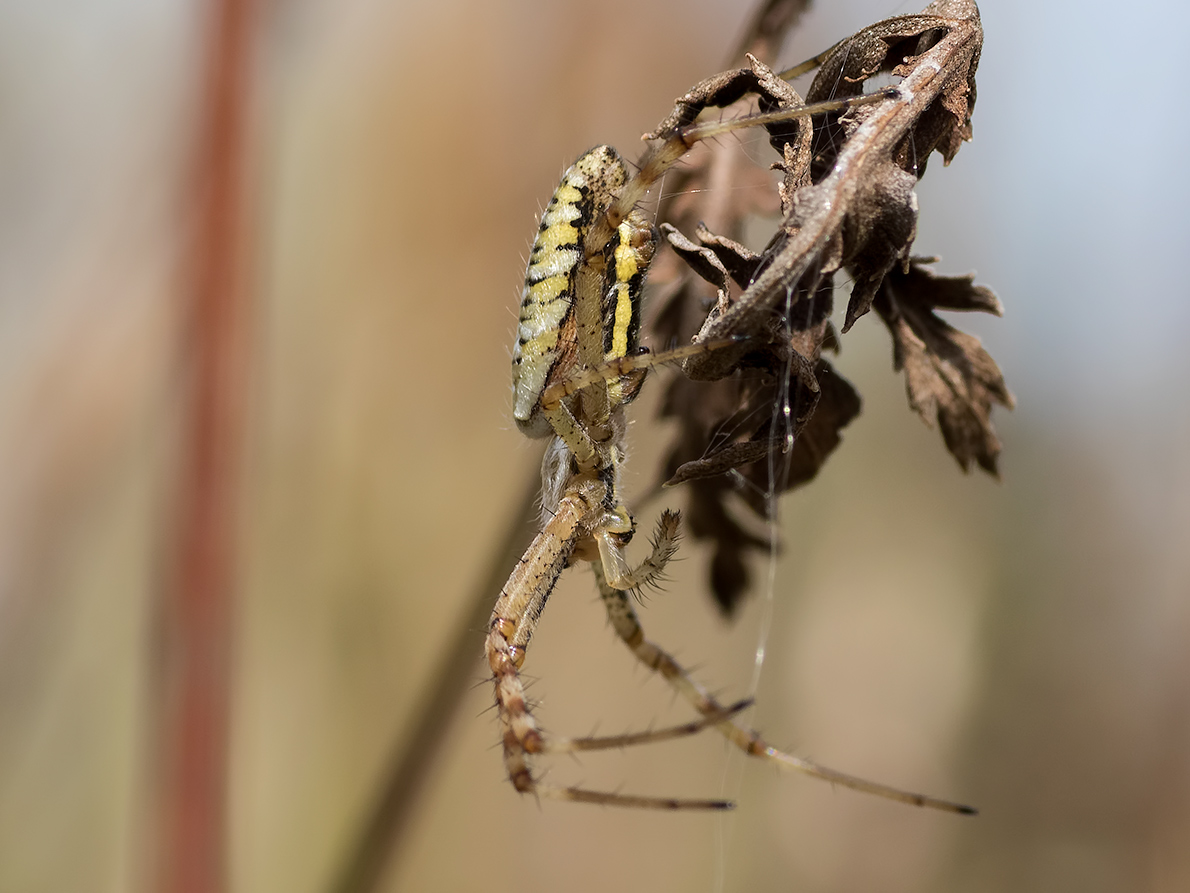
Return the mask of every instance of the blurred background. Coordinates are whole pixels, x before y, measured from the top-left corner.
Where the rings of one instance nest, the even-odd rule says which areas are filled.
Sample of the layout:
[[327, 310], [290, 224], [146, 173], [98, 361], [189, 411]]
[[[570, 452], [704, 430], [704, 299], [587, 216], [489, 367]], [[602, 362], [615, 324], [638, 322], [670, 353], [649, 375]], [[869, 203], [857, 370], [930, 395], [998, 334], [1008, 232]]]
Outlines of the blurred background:
[[[862, 392], [865, 408], [816, 482], [785, 500], [771, 601], [761, 585], [734, 625], [721, 622], [704, 590], [705, 555], [688, 543], [670, 585], [643, 606], [645, 628], [727, 698], [746, 695], [766, 616], [772, 621], [752, 722], [778, 744], [847, 772], [979, 805], [976, 820], [919, 811], [748, 763], [714, 736], [553, 763], [550, 780], [653, 794], [734, 797], [740, 808], [726, 817], [637, 813], [519, 799], [505, 780], [477, 636], [471, 689], [436, 754], [383, 886], [392, 890], [1182, 891], [1190, 888], [1190, 295], [1179, 261], [1190, 242], [1190, 127], [1176, 100], [1190, 15], [1180, 4], [1141, 0], [1125, 15], [1107, 4], [986, 0], [974, 142], [921, 182], [918, 250], [996, 289], [1006, 318], [962, 318], [1002, 366], [1019, 408], [994, 417], [1004, 443], [1001, 482], [959, 471], [938, 437], [909, 412], [882, 325], [867, 317], [846, 337], [838, 366]], [[536, 216], [568, 163], [594, 143], [611, 142], [627, 154], [691, 84], [724, 66], [753, 5], [742, 0], [475, 3], [471, 0], [273, 0], [257, 16], [247, 120], [248, 319], [244, 445], [233, 527], [236, 561], [228, 794], [229, 890], [328, 891], [358, 836], [392, 751], [516, 515], [539, 454], [511, 425], [507, 367], [521, 279]], [[0, 3], [0, 723], [0, 890], [124, 891], [151, 885], [160, 622], [185, 428], [185, 245], [208, 6], [194, 0]], [[552, 598], [526, 665], [546, 728], [574, 735], [685, 720], [690, 712], [638, 667], [607, 626], [588, 574], [569, 572]], [[919, 9], [882, 0], [817, 2], [780, 57], [791, 65], [878, 19]], [[669, 429], [655, 419], [657, 381], [633, 407], [631, 486], [648, 488]], [[768, 159], [760, 139], [739, 135], [740, 150]], [[664, 503], [652, 501], [640, 515], [648, 527]]]

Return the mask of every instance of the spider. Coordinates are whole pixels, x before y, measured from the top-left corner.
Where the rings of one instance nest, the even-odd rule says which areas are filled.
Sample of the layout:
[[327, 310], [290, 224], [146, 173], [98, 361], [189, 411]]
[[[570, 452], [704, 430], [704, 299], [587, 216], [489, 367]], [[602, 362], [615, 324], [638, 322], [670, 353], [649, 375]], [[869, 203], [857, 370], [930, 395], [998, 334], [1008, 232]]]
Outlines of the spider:
[[[660, 515], [650, 555], [634, 568], [624, 554], [637, 526], [621, 495], [620, 479], [625, 453], [625, 406], [638, 395], [649, 368], [724, 348], [735, 340], [694, 344], [654, 354], [638, 344], [644, 279], [657, 247], [655, 229], [636, 204], [696, 141], [742, 127], [791, 119], [808, 139], [809, 116], [887, 98], [895, 87], [873, 95], [808, 106], [788, 100], [791, 88], [771, 89], [778, 77], [750, 56], [751, 68], [703, 82], [682, 98], [659, 128], [633, 176], [615, 149], [601, 144], [584, 154], [567, 170], [543, 214], [528, 264], [513, 359], [514, 419], [526, 436], [550, 439], [543, 460], [543, 526], [514, 569], [494, 606], [485, 645], [502, 731], [505, 769], [516, 791], [545, 797], [627, 807], [673, 809], [729, 809], [731, 801], [648, 797], [548, 785], [532, 774], [531, 756], [621, 747], [693, 734], [712, 726], [747, 754], [842, 785], [908, 803], [963, 813], [975, 812], [969, 807], [899, 790], [834, 771], [778, 750], [733, 719], [750, 701], [723, 706], [666, 651], [646, 638], [630, 594], [656, 581], [678, 549], [679, 513], [667, 510]], [[594, 738], [547, 737], [531, 713], [519, 671], [545, 603], [564, 569], [580, 561], [590, 562], [612, 628], [638, 660], [664, 677], [702, 716], [684, 725], [635, 734]], [[707, 105], [725, 106], [749, 92], [758, 93], [769, 114], [699, 125], [692, 122]]]

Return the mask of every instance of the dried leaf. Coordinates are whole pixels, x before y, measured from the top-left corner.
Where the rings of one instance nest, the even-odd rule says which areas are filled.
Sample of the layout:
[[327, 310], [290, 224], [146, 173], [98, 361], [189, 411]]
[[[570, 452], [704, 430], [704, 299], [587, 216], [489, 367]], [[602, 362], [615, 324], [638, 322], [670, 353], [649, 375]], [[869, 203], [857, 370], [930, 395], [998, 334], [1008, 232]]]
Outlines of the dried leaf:
[[[746, 590], [749, 578], [746, 559], [748, 551], [768, 552], [770, 540], [751, 534], [737, 516], [733, 495], [759, 517], [767, 517], [767, 495], [800, 486], [812, 479], [841, 440], [841, 431], [860, 411], [860, 398], [850, 384], [835, 372], [827, 360], [819, 360], [812, 369], [801, 366], [791, 377], [791, 404], [798, 432], [788, 453], [781, 425], [773, 425], [773, 407], [782, 405], [773, 386], [755, 387], [755, 378], [746, 387], [743, 379], [721, 381], [695, 389], [672, 389], [667, 397], [700, 397], [706, 401], [708, 388], [715, 404], [710, 412], [691, 412], [689, 407], [666, 405], [662, 414], [680, 419], [685, 434], [675, 439], [668, 461], [670, 487], [683, 484], [690, 498], [686, 512], [688, 530], [693, 537], [713, 540], [711, 590], [723, 613], [730, 615]], [[691, 430], [695, 420], [726, 416], [733, 420], [713, 433]], [[692, 455], [692, 451], [700, 442], [713, 444], [704, 455]]]
[[1011, 409], [1014, 402], [998, 367], [977, 338], [957, 330], [932, 312], [937, 309], [1002, 313], [1000, 302], [988, 288], [973, 285], [973, 276], [939, 277], [922, 265], [916, 258], [907, 273], [895, 272], [886, 277], [874, 304], [878, 313], [888, 327], [894, 342], [894, 369], [904, 371], [909, 404], [931, 427], [936, 418], [947, 447], [966, 472], [973, 461], [993, 475], [998, 474], [996, 463], [1001, 447], [990, 422], [991, 407], [996, 403]]
[[[934, 149], [948, 162], [971, 133], [970, 120], [982, 35], [977, 8], [971, 0], [940, 0], [918, 15], [896, 17], [870, 26], [825, 53], [806, 102], [861, 95], [868, 80], [880, 74], [902, 80], [868, 105], [767, 126], [783, 177], [776, 191], [784, 219], [776, 236], [760, 255], [738, 244], [746, 216], [774, 205], [755, 197], [773, 192], [767, 171], [739, 171], [740, 155], [709, 147], [682, 176], [695, 191], [662, 206], [666, 238], [676, 251], [654, 265], [654, 280], [668, 284], [670, 299], [654, 324], [654, 344], [671, 343], [741, 339], [738, 345], [689, 358], [683, 367], [689, 377], [672, 382], [662, 412], [680, 423], [665, 466], [669, 485], [683, 483], [691, 495], [688, 513], [692, 536], [713, 539], [712, 584], [720, 608], [730, 614], [747, 584], [747, 551], [768, 548], [768, 541], [749, 533], [730, 503], [743, 503], [764, 518], [772, 497], [813, 478], [861, 407], [858, 395], [821, 355], [839, 346], [830, 318], [835, 273], [845, 268], [853, 283], [843, 331], [874, 306], [892, 330], [897, 368], [905, 370], [911, 405], [929, 421], [937, 418], [946, 443], [965, 469], [973, 460], [994, 473], [999, 446], [989, 422], [991, 405], [1012, 405], [999, 371], [975, 339], [955, 330], [933, 313], [934, 308], [999, 310], [993, 295], [963, 279], [935, 277], [909, 258], [917, 227], [916, 183]], [[722, 73], [695, 86], [651, 136], [666, 136], [691, 123], [701, 110], [753, 96], [761, 111], [803, 104], [793, 89], [758, 59], [748, 57], [748, 67]]]
[[[727, 313], [706, 321], [697, 340], [717, 340], [737, 335], [762, 336], [771, 316], [793, 296], [815, 293], [821, 278], [842, 266], [850, 268], [857, 285], [847, 316], [847, 327], [863, 314], [883, 275], [907, 256], [916, 230], [917, 207], [912, 185], [921, 168], [910, 148], [924, 139], [950, 153], [969, 132], [970, 100], [974, 99], [973, 76], [983, 38], [977, 10], [969, 0], [953, 0], [928, 6], [926, 15], [897, 17], [867, 28], [832, 50], [808, 97], [819, 100], [829, 84], [853, 95], [862, 92], [864, 78], [895, 68], [904, 76], [894, 96], [840, 115], [832, 114], [815, 126], [812, 183], [794, 191], [781, 233], [767, 251], [762, 270]], [[686, 373], [699, 380], [714, 380], [730, 373], [737, 358], [720, 351], [687, 360]], [[767, 82], [761, 64], [754, 61], [758, 86]], [[906, 59], [902, 51], [907, 45], [920, 52]], [[928, 127], [917, 133], [924, 115]]]

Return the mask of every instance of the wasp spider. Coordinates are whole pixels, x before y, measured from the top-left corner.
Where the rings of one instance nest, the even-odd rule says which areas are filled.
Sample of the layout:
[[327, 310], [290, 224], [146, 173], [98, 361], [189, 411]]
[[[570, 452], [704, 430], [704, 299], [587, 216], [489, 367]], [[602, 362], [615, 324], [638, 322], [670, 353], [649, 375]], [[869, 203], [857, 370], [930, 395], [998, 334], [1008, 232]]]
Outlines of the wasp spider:
[[[708, 125], [692, 124], [701, 108], [692, 91], [679, 104], [633, 176], [613, 147], [599, 145], [581, 156], [565, 174], [543, 214], [528, 264], [513, 360], [514, 417], [520, 430], [532, 438], [550, 438], [543, 463], [543, 526], [511, 574], [494, 607], [485, 646], [503, 735], [504, 762], [511, 782], [519, 792], [562, 799], [632, 807], [686, 809], [725, 809], [733, 805], [724, 800], [687, 800], [634, 796], [543, 784], [532, 772], [531, 756], [622, 746], [688, 735], [712, 725], [745, 753], [843, 785], [910, 803], [969, 813], [968, 807], [901, 791], [834, 771], [777, 750], [733, 718], [748, 702], [723, 706], [668, 653], [646, 638], [631, 600], [631, 593], [657, 579], [677, 549], [680, 516], [671, 511], [662, 512], [650, 555], [633, 568], [624, 555], [636, 525], [621, 495], [620, 476], [625, 453], [625, 406], [638, 395], [648, 369], [734, 343], [696, 344], [654, 354], [639, 345], [642, 288], [657, 245], [654, 227], [635, 206], [664, 173], [699, 139], [773, 118], [773, 114]], [[701, 714], [701, 719], [683, 726], [608, 738], [562, 738], [544, 735], [529, 708], [519, 671], [545, 603], [564, 569], [582, 560], [591, 564], [612, 627], [638, 660], [664, 677]], [[840, 108], [843, 102], [784, 109], [778, 116], [791, 119]], [[886, 93], [858, 99], [858, 103], [883, 99]]]

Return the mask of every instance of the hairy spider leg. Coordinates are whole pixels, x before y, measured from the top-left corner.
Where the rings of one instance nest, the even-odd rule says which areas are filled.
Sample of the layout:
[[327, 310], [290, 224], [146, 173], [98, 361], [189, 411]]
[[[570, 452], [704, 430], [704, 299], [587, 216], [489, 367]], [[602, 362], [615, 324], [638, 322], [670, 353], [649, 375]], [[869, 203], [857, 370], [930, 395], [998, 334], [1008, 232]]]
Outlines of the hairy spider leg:
[[743, 116], [738, 118], [691, 124], [658, 135], [660, 142], [655, 143], [642, 158], [638, 173], [619, 190], [603, 218], [590, 229], [586, 244], [587, 255], [598, 251], [610, 240], [614, 231], [669, 169], [673, 166], [699, 141], [746, 128], [794, 120], [874, 103], [899, 95], [896, 87], [890, 87], [870, 94], [778, 109], [770, 112]]
[[[666, 651], [646, 638], [630, 598], [622, 591], [609, 585], [599, 565], [593, 564], [595, 577], [610, 622], [618, 636], [641, 663], [658, 673], [704, 717], [722, 716], [724, 707]], [[747, 754], [805, 774], [853, 789], [908, 804], [964, 814], [975, 814], [976, 810], [969, 806], [905, 791], [840, 772], [778, 750], [767, 743], [756, 731], [742, 727], [729, 717], [715, 724], [716, 728], [734, 745]]]
[[496, 699], [503, 732], [504, 760], [509, 777], [517, 791], [550, 798], [640, 808], [673, 809], [729, 809], [734, 804], [723, 800], [656, 798], [547, 785], [534, 778], [527, 759], [533, 754], [564, 753], [615, 748], [665, 741], [694, 734], [727, 720], [750, 705], [748, 699], [706, 714], [700, 720], [666, 728], [614, 736], [571, 738], [545, 736], [530, 711], [519, 672], [529, 643], [549, 595], [576, 546], [603, 509], [603, 485], [593, 478], [574, 485], [560, 501], [554, 516], [535, 539], [510, 576], [493, 611], [485, 650], [495, 683]]

